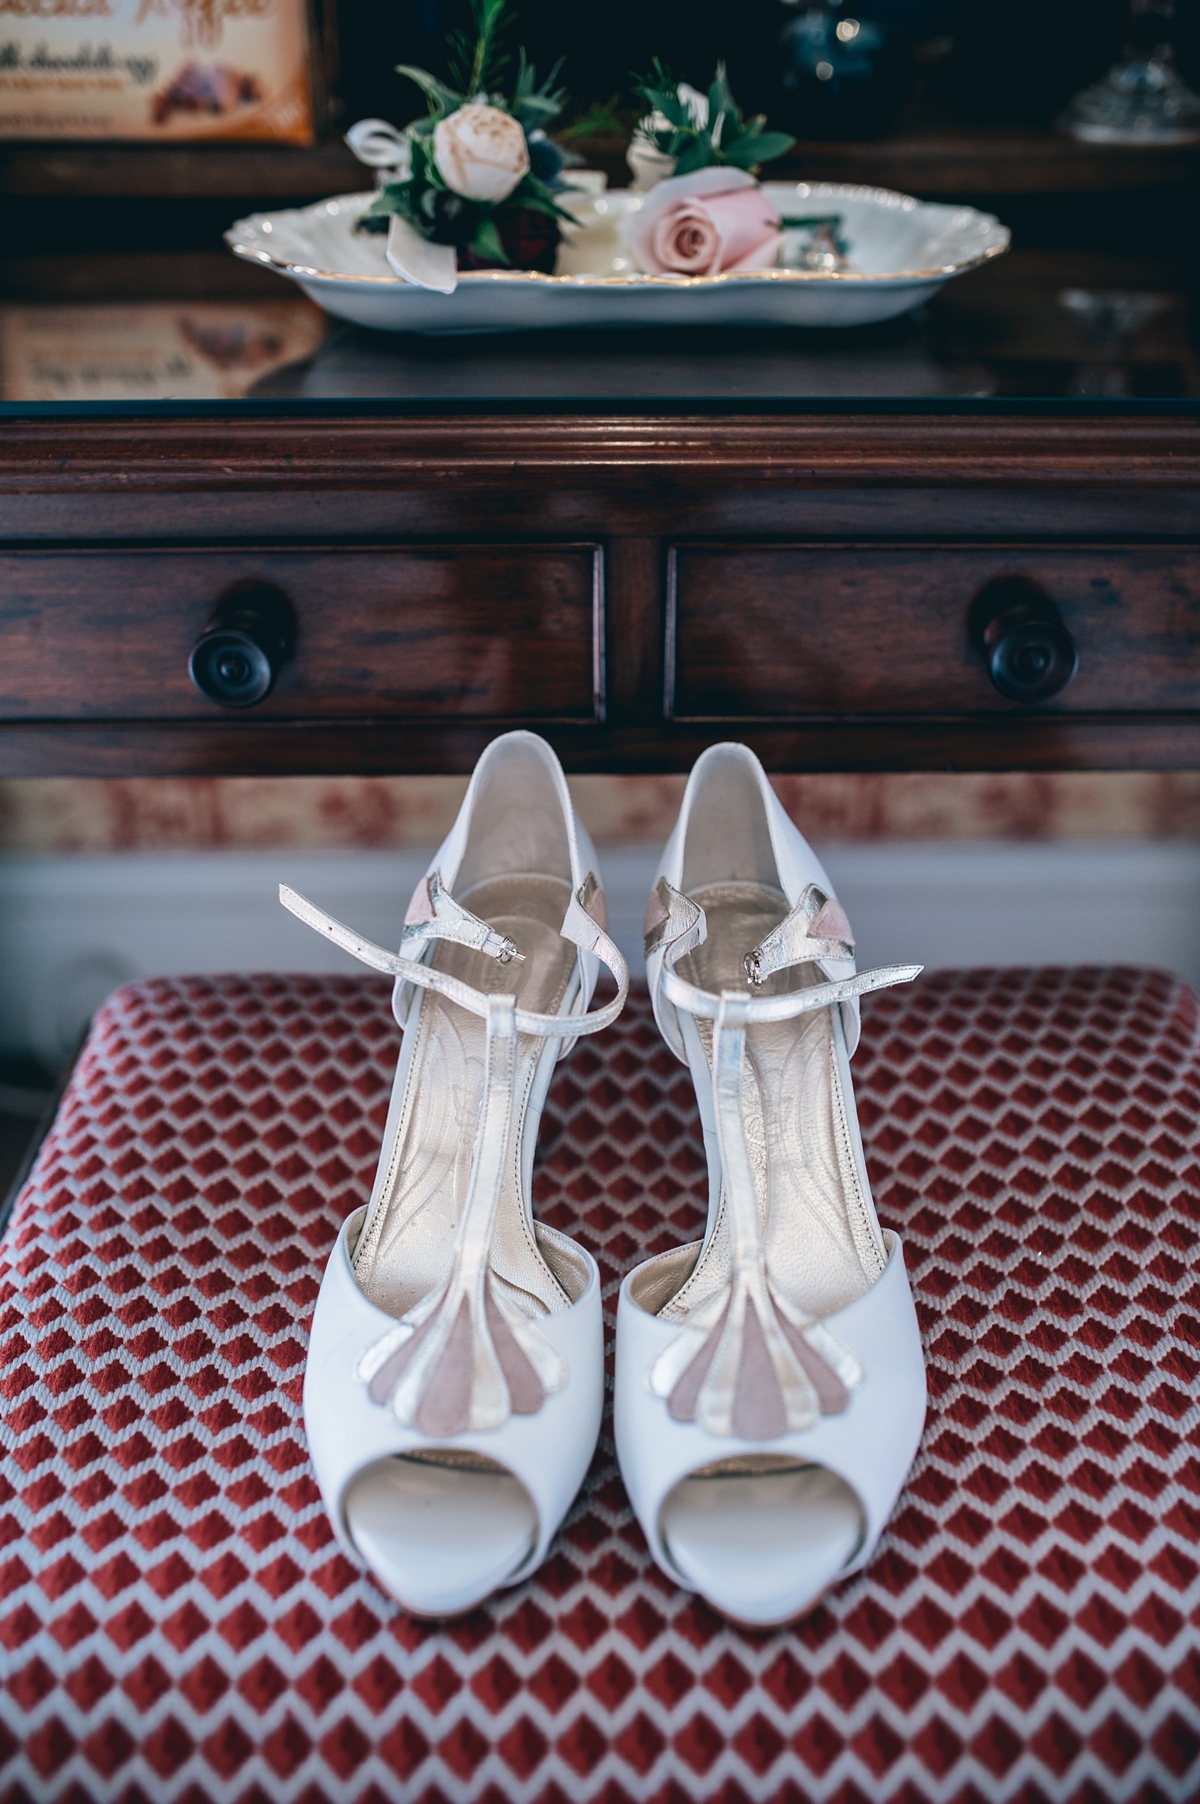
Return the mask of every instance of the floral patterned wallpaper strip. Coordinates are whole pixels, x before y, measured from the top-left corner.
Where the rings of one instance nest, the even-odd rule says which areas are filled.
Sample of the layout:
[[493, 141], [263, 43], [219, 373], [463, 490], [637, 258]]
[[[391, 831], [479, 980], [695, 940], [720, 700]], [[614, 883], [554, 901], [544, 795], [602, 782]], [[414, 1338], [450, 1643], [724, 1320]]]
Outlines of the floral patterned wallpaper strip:
[[[51, 778], [0, 782], [0, 853], [148, 851], [273, 848], [415, 848], [435, 845], [452, 823], [466, 780], [447, 777], [337, 778], [141, 779], [108, 780]], [[1056, 774], [802, 774], [775, 778], [783, 802], [806, 833], [817, 841], [1092, 840], [1200, 840], [1200, 773], [1107, 772]], [[685, 779], [671, 776], [584, 776], [571, 780], [577, 806], [598, 844], [660, 842], [673, 824]]]

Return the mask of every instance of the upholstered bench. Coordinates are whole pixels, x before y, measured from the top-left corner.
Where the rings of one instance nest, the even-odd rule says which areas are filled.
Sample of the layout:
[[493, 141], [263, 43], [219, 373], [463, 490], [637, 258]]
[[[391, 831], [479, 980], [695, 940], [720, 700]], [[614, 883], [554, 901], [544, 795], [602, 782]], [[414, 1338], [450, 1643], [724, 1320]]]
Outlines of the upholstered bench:
[[[923, 1451], [873, 1564], [797, 1629], [754, 1635], [730, 1627], [660, 1577], [630, 1517], [608, 1439], [547, 1563], [534, 1581], [446, 1629], [409, 1620], [333, 1546], [308, 1464], [299, 1412], [307, 1320], [337, 1224], [368, 1192], [398, 1043], [385, 985], [373, 979], [240, 978], [144, 982], [121, 990], [101, 1013], [0, 1249], [4, 1460], [0, 1468], [0, 1798], [42, 1800], [479, 1801], [890, 1801], [1183, 1800], [1200, 1796], [1200, 1421], [1195, 1402], [1200, 1356], [1200, 1022], [1191, 992], [1161, 973], [1092, 970], [944, 973], [867, 1001], [856, 1085], [881, 1216], [904, 1235], [929, 1354], [931, 1413]], [[541, 1214], [594, 1248], [611, 1298], [631, 1262], [700, 1232], [705, 1178], [691, 1089], [636, 995], [618, 1028], [570, 1054], [550, 1095], [535, 1185]]]

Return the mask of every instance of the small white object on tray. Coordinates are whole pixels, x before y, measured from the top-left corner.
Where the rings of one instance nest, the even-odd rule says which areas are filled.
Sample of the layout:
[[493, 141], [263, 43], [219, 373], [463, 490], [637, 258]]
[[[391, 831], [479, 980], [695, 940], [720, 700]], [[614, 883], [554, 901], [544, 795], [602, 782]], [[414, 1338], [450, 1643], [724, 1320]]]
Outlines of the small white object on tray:
[[[459, 271], [454, 293], [440, 293], [403, 281], [388, 262], [386, 237], [353, 229], [373, 194], [341, 195], [301, 209], [250, 216], [224, 234], [234, 254], [288, 276], [329, 313], [359, 325], [390, 331], [446, 334], [616, 327], [845, 327], [879, 322], [907, 312], [936, 293], [947, 281], [1006, 251], [1011, 234], [994, 216], [966, 206], [928, 203], [888, 190], [846, 184], [763, 182], [763, 190], [785, 219], [782, 267], [695, 277], [646, 275], [639, 270], [630, 250], [629, 228], [646, 197], [631, 190], [603, 191], [591, 172], [578, 172], [579, 189], [562, 196], [579, 223], [566, 229], [554, 276], [515, 270]], [[789, 219], [837, 215], [848, 268], [800, 267], [813, 232], [809, 227], [786, 227]]]

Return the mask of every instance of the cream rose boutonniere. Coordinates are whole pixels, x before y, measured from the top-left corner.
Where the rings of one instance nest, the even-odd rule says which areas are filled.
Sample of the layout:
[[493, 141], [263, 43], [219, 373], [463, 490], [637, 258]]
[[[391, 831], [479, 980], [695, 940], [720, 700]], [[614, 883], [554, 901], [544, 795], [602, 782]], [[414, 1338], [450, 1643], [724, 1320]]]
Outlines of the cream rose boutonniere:
[[[558, 65], [540, 85], [534, 68], [520, 51], [511, 91], [500, 86], [509, 59], [500, 54], [497, 40], [505, 18], [505, 0], [471, 0], [475, 36], [451, 36], [451, 86], [421, 68], [403, 65], [398, 70], [425, 94], [429, 113], [397, 134], [382, 121], [363, 121], [346, 136], [359, 158], [382, 172], [379, 191], [358, 222], [360, 230], [387, 232], [387, 259], [394, 272], [417, 285], [452, 293], [461, 269], [515, 268], [553, 273], [562, 221], [574, 222], [563, 202], [565, 154], [545, 133], [566, 102], [566, 91], [555, 86]], [[393, 140], [403, 137], [408, 154], [402, 156]]]
[[438, 120], [433, 130], [433, 159], [448, 189], [465, 199], [496, 204], [507, 199], [532, 168], [524, 129], [513, 116], [492, 105], [471, 103]]

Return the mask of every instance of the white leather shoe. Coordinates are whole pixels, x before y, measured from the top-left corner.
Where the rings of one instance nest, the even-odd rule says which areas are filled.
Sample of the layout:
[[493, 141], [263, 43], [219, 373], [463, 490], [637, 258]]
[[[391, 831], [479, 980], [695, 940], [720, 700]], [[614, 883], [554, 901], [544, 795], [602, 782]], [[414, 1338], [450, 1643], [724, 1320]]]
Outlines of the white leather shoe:
[[[373, 1194], [339, 1232], [317, 1300], [305, 1377], [305, 1422], [316, 1475], [338, 1539], [406, 1609], [429, 1618], [459, 1614], [535, 1571], [587, 1471], [599, 1430], [604, 1385], [599, 1270], [582, 1247], [532, 1219], [530, 1185], [536, 1131], [556, 1060], [577, 1036], [599, 1032], [618, 1016], [629, 990], [626, 963], [609, 936], [594, 851], [575, 818], [558, 758], [539, 736], [517, 731], [493, 741], [478, 762], [457, 820], [411, 900], [399, 956], [371, 944], [284, 887], [284, 906], [370, 967], [395, 975], [394, 1012], [405, 1034]], [[616, 999], [588, 1013], [599, 960], [618, 980]]]
[[792, 1620], [869, 1559], [913, 1461], [924, 1423], [926, 1386], [918, 1328], [899, 1241], [879, 1227], [869, 1189], [848, 1067], [858, 1035], [858, 996], [915, 977], [920, 966], [897, 966], [856, 974], [851, 927], [817, 858], [784, 813], [756, 757], [743, 745], [710, 747], [694, 766], [647, 912], [647, 971], [656, 1017], [669, 1046], [690, 1065], [700, 1107], [711, 1179], [705, 1240], [648, 1260], [628, 1275], [619, 1294], [615, 1434], [623, 1478], [656, 1560], [671, 1578], [742, 1624], [765, 1626]]

